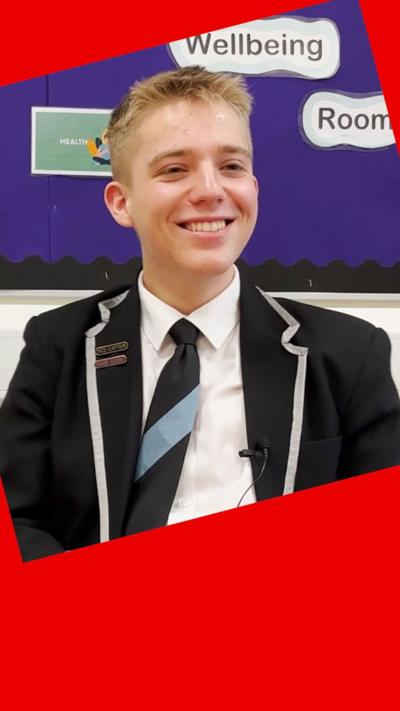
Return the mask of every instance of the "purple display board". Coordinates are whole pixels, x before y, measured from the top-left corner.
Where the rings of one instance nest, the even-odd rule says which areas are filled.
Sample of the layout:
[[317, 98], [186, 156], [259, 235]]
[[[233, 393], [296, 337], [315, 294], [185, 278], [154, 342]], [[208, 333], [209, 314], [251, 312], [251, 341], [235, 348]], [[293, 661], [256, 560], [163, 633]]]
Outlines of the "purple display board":
[[[396, 145], [365, 151], [348, 146], [322, 149], [305, 140], [298, 120], [307, 97], [316, 92], [338, 92], [349, 95], [379, 94], [381, 90], [360, 9], [356, 0], [333, 0], [326, 3], [290, 13], [290, 17], [331, 20], [338, 28], [340, 40], [340, 67], [331, 77], [317, 80], [295, 76], [258, 75], [248, 77], [248, 84], [256, 101], [252, 121], [256, 172], [260, 185], [260, 214], [255, 232], [243, 255], [248, 264], [258, 265], [261, 283], [272, 290], [400, 292], [400, 174]], [[103, 203], [104, 178], [30, 175], [30, 106], [113, 108], [133, 81], [176, 66], [170, 47], [165, 45], [1, 88], [0, 93], [3, 180], [0, 196], [0, 288], [103, 288], [128, 281], [133, 260], [141, 253], [135, 235], [114, 224]]]

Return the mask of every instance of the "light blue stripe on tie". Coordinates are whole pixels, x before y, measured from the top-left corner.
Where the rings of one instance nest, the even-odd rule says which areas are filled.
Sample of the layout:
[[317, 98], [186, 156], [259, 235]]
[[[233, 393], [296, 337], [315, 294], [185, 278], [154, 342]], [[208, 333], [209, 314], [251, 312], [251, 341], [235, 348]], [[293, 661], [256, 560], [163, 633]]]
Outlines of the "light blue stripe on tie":
[[143, 436], [136, 468], [135, 477], [136, 481], [165, 454], [192, 430], [197, 409], [199, 386], [196, 386], [188, 395], [179, 402], [152, 426]]

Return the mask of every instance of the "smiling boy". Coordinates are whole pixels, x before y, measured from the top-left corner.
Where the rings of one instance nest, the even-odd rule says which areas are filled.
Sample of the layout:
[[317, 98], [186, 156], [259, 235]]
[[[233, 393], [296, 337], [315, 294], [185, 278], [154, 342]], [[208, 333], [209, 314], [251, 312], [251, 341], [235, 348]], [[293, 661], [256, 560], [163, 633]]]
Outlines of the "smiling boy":
[[[119, 225], [135, 230], [141, 245], [143, 266], [131, 285], [78, 302], [31, 320], [25, 332], [26, 345], [0, 414], [0, 466], [24, 561], [177, 522], [400, 463], [400, 403], [389, 371], [390, 346], [386, 334], [367, 322], [284, 299], [274, 300], [253, 283], [251, 268], [236, 263], [256, 224], [258, 188], [252, 167], [252, 147], [249, 123], [251, 100], [242, 78], [191, 67], [157, 75], [135, 84], [112, 115], [107, 133], [114, 179], [105, 188], [105, 203]], [[250, 448], [250, 458], [239, 457], [239, 450]]]
[[[166, 101], [151, 95], [148, 87], [148, 107], [142, 109], [140, 118], [133, 117], [132, 134], [123, 144], [130, 158], [125, 157], [119, 145], [121, 120], [112, 121], [108, 134], [112, 155], [116, 154], [112, 169], [117, 180], [106, 186], [105, 196], [108, 207], [115, 220], [124, 227], [134, 227], [140, 239], [143, 261], [143, 278], [148, 289], [159, 298], [187, 315], [222, 291], [233, 278], [233, 266], [253, 232], [257, 216], [257, 182], [252, 170], [252, 147], [248, 124], [249, 101], [238, 79], [225, 78], [227, 99], [236, 100], [234, 107], [217, 95], [212, 97], [212, 83], [217, 84], [216, 75], [209, 75], [209, 96], [203, 88], [204, 98], [192, 98], [188, 86], [186, 97]], [[196, 70], [186, 71], [180, 75], [191, 79], [195, 87]], [[131, 102], [135, 100], [135, 92], [145, 94], [146, 84], [131, 92]], [[197, 72], [197, 77], [206, 76], [205, 72]]]

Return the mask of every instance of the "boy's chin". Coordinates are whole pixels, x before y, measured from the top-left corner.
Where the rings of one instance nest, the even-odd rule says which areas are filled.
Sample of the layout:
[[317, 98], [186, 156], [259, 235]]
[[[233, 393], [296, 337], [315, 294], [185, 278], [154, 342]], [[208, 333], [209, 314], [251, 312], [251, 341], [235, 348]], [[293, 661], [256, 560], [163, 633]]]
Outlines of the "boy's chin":
[[215, 277], [222, 276], [233, 271], [233, 265], [237, 258], [228, 258], [213, 256], [206, 259], [196, 260], [189, 266], [188, 264], [188, 271], [192, 272], [194, 278], [196, 275], [206, 277]]

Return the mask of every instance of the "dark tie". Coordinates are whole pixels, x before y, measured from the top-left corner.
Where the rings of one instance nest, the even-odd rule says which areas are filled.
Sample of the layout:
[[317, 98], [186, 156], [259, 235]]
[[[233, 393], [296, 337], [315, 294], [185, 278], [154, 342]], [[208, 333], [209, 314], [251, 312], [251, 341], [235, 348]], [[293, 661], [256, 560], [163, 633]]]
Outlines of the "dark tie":
[[162, 526], [166, 524], [173, 503], [197, 409], [199, 386], [199, 360], [196, 345], [199, 332], [195, 326], [185, 319], [181, 319], [169, 331], [177, 346], [174, 354], [161, 371], [150, 407], [141, 441], [135, 474], [135, 481], [131, 507], [126, 530], [126, 535]]

